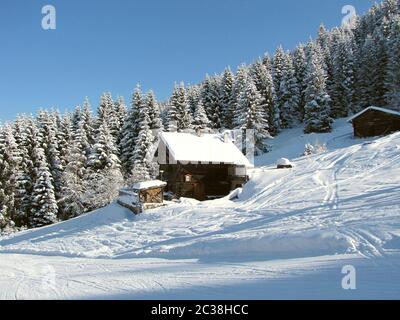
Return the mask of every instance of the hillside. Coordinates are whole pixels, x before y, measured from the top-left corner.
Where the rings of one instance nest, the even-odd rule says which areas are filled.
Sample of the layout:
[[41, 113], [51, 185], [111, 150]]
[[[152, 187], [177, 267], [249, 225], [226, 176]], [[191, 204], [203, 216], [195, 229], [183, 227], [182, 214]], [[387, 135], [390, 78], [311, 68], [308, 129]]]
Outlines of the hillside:
[[[26, 273], [25, 265], [50, 265], [60, 279], [50, 296], [59, 298], [84, 297], [115, 297], [119, 298], [148, 297], [179, 298], [189, 289], [193, 298], [235, 297], [228, 292], [236, 287], [238, 298], [273, 298], [281, 296], [288, 298], [371, 297], [393, 297], [400, 294], [399, 268], [400, 230], [400, 132], [386, 137], [364, 140], [353, 139], [351, 125], [338, 119], [331, 134], [303, 135], [301, 127], [285, 131], [270, 143], [273, 151], [256, 159], [256, 167], [251, 173], [251, 180], [245, 187], [237, 200], [223, 199], [201, 203], [187, 198], [178, 204], [171, 204], [160, 209], [149, 211], [137, 217], [115, 204], [77, 218], [47, 227], [22, 232], [0, 240], [0, 288], [8, 288], [1, 291], [17, 298], [40, 297], [40, 290], [17, 291], [11, 277], [23, 273], [22, 285], [35, 287], [42, 269], [32, 270], [37, 275]], [[341, 267], [349, 262], [359, 266], [365, 282], [360, 285], [364, 288], [352, 296], [340, 289]], [[327, 151], [313, 156], [301, 157], [305, 143], [317, 142], [326, 143]], [[294, 169], [275, 170], [275, 161], [283, 156], [293, 159]], [[299, 290], [288, 295], [289, 289], [297, 285]], [[257, 282], [266, 285], [255, 290]], [[309, 280], [315, 280], [313, 288]]]

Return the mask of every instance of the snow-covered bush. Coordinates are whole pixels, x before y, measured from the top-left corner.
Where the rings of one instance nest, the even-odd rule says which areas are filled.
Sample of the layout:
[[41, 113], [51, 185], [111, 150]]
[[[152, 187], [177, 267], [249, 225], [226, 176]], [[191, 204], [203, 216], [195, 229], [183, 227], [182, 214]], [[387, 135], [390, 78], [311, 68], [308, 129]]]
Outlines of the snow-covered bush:
[[322, 143], [318, 141], [313, 144], [307, 143], [304, 150], [303, 156], [307, 156], [324, 153], [324, 152], [328, 151], [328, 149], [326, 143]]

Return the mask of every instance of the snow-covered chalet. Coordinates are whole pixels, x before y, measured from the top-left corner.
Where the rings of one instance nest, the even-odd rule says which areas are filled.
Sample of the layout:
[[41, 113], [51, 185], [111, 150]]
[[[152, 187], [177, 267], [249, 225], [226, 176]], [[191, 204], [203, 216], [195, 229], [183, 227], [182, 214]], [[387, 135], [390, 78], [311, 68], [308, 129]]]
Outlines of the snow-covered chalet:
[[169, 132], [164, 132], [159, 134], [159, 144], [157, 154], [157, 160], [160, 166], [160, 179], [167, 182], [166, 190], [178, 197], [184, 197], [197, 199], [201, 201], [211, 199], [219, 198], [227, 195], [233, 190], [243, 186], [248, 180], [247, 169], [252, 166], [249, 160], [245, 157], [241, 151], [234, 143], [228, 134], [200, 134]]

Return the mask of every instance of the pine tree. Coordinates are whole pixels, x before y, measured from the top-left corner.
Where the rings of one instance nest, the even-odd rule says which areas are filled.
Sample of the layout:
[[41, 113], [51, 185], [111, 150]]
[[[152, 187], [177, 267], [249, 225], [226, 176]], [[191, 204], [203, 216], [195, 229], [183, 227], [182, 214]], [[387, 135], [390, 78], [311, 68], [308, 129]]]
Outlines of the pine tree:
[[123, 178], [120, 169], [120, 161], [117, 155], [117, 149], [113, 135], [107, 123], [102, 123], [97, 132], [96, 141], [95, 145], [92, 148], [88, 161], [88, 174], [83, 184], [84, 195], [83, 200], [85, 207], [89, 210], [93, 210], [106, 205], [115, 199], [118, 195], [119, 190], [122, 186], [123, 182]]
[[210, 125], [210, 123], [209, 119], [208, 119], [204, 108], [201, 102], [202, 101], [199, 101], [194, 114], [193, 124], [193, 128], [195, 131], [208, 129]]
[[283, 104], [282, 99], [281, 84], [283, 80], [283, 75], [286, 57], [287, 53], [285, 53], [282, 47], [283, 46], [279, 46], [275, 52], [273, 59], [273, 63], [272, 67], [273, 71], [273, 77], [275, 92], [275, 103], [280, 113], [280, 110]]
[[277, 108], [275, 96], [275, 90], [272, 75], [269, 68], [266, 65], [265, 58], [264, 61], [259, 60], [255, 62], [252, 66], [250, 70], [250, 74], [255, 84], [257, 89], [260, 93], [262, 97], [262, 103], [265, 114], [268, 120], [269, 126], [269, 130], [271, 135], [276, 135], [278, 132], [281, 126], [279, 109]]
[[386, 74], [386, 89], [387, 87], [386, 99], [389, 105], [394, 109], [400, 110], [400, 16], [398, 16], [391, 22], [391, 27], [390, 34], [388, 42], [388, 62]]
[[77, 130], [74, 132], [72, 140], [68, 148], [68, 151], [66, 159], [67, 164], [62, 178], [61, 197], [59, 202], [61, 210], [61, 218], [66, 219], [77, 216], [88, 210], [85, 199], [85, 189], [84, 182], [88, 176], [88, 159], [90, 150], [90, 146], [87, 140], [87, 136], [85, 128], [84, 121], [81, 121], [78, 126]]
[[170, 100], [170, 104], [168, 112], [169, 112], [168, 117], [169, 125], [168, 127], [169, 131], [174, 131], [175, 129], [179, 131], [183, 131], [191, 128], [192, 119], [190, 114], [188, 102], [186, 96], [186, 91], [185, 86], [182, 82], [179, 86], [177, 84], [175, 87], [172, 96]]
[[186, 90], [187, 99], [190, 111], [190, 114], [193, 116], [195, 112], [197, 105], [199, 102], [201, 98], [201, 85], [193, 85], [187, 87]]
[[16, 175], [20, 161], [18, 153], [18, 146], [15, 140], [12, 127], [8, 124], [0, 129], [0, 232], [4, 229], [13, 229], [15, 225], [14, 219], [16, 219], [15, 188], [17, 175]]
[[300, 92], [300, 103], [299, 101], [300, 109], [300, 120], [303, 121], [304, 119], [305, 94], [305, 93], [307, 85], [305, 80], [306, 72], [306, 55], [305, 48], [303, 44], [300, 44], [295, 50], [293, 54], [293, 62], [295, 73], [295, 77], [296, 77]]
[[120, 143], [119, 149], [121, 154], [121, 163], [124, 175], [129, 175], [132, 171], [134, 165], [132, 161], [133, 155], [133, 151], [135, 147], [136, 140], [139, 132], [138, 120], [139, 114], [139, 110], [143, 104], [143, 98], [141, 90], [139, 84], [135, 89], [132, 98], [131, 106], [122, 128], [121, 136], [122, 136]]
[[149, 91], [146, 96], [145, 100], [145, 104], [148, 112], [149, 118], [149, 128], [152, 130], [156, 131], [160, 131], [163, 129], [163, 125], [161, 119], [160, 113], [160, 109], [154, 93], [153, 91]]
[[41, 145], [43, 138], [38, 130], [34, 133], [35, 143], [32, 152], [33, 165], [35, 169], [34, 176], [34, 186], [32, 191], [31, 202], [30, 227], [39, 227], [51, 224], [57, 222], [58, 208], [55, 193], [53, 178], [51, 174], [44, 150]]
[[109, 123], [113, 121], [114, 121], [115, 116], [114, 111], [114, 104], [111, 93], [107, 92], [108, 93], [103, 93], [103, 94], [100, 99], [100, 103], [97, 114], [97, 122], [96, 129], [100, 127], [103, 122], [107, 122]]
[[281, 104], [280, 108], [281, 114], [280, 116], [283, 129], [284, 128], [291, 128], [296, 124], [301, 121], [300, 94], [300, 89], [295, 74], [295, 70], [293, 65], [293, 61], [290, 55], [285, 55], [284, 65], [282, 71], [282, 77], [280, 91], [281, 96], [280, 100]]
[[61, 184], [62, 174], [64, 169], [61, 162], [60, 158], [57, 134], [58, 129], [55, 114], [43, 111], [40, 111], [37, 117], [38, 128], [41, 139], [41, 143], [40, 147], [43, 149], [50, 172], [55, 193], [56, 199], [59, 199], [61, 190]]
[[333, 76], [334, 76], [332, 88], [333, 88], [332, 99], [332, 107], [331, 114], [333, 118], [345, 117], [354, 110], [353, 104], [354, 104], [355, 85], [354, 72], [354, 59], [352, 38], [346, 36], [341, 33], [341, 38], [336, 41], [333, 48]]
[[202, 87], [201, 97], [202, 103], [205, 109], [207, 116], [210, 121], [212, 129], [220, 129], [222, 124], [221, 122], [222, 120], [223, 112], [221, 103], [220, 98], [220, 94], [221, 82], [220, 77], [216, 76], [210, 77], [212, 76], [207, 75]]
[[[221, 115], [222, 119], [221, 123], [222, 127], [230, 129], [233, 128], [233, 121], [234, 115], [232, 111], [232, 106], [234, 103], [232, 100], [234, 81], [234, 74], [228, 66], [224, 72], [221, 80], [220, 95]], [[199, 116], [202, 117], [202, 115]]]
[[72, 143], [73, 134], [73, 130], [72, 126], [71, 115], [67, 113], [60, 117], [59, 116], [58, 125], [57, 136], [58, 154], [59, 154], [62, 167], [65, 168], [67, 163], [68, 148], [69, 148], [71, 141]]
[[234, 82], [232, 96], [232, 103], [231, 108], [229, 111], [233, 118], [233, 128], [229, 128], [227, 129], [232, 129], [241, 125], [240, 121], [236, 121], [238, 120], [238, 114], [241, 112], [240, 107], [240, 96], [243, 91], [246, 84], [248, 80], [249, 74], [249, 68], [245, 65], [241, 65], [237, 70]]
[[318, 36], [315, 43], [319, 46], [321, 54], [321, 63], [326, 75], [326, 89], [328, 94], [332, 94], [333, 76], [333, 64], [331, 52], [332, 40], [332, 33], [327, 30], [323, 24], [321, 24]]
[[33, 153], [36, 141], [37, 127], [35, 122], [32, 117], [24, 116], [18, 117], [14, 127], [14, 134], [18, 147], [18, 155], [21, 160], [18, 167], [16, 175], [15, 198], [16, 215], [14, 222], [20, 227], [24, 227], [29, 226], [31, 215], [31, 197], [35, 181], [35, 169], [33, 161]]
[[81, 109], [81, 115], [80, 120], [83, 121], [83, 129], [85, 130], [88, 142], [91, 146], [94, 142], [95, 130], [95, 122], [93, 118], [91, 107], [90, 103], [88, 98], [86, 97], [84, 101], [83, 105]]
[[252, 79], [249, 77], [246, 81], [245, 86], [239, 98], [239, 107], [241, 111], [236, 118], [237, 128], [243, 130], [251, 129], [254, 130], [255, 144], [255, 153], [259, 154], [268, 150], [263, 140], [271, 137], [268, 131], [269, 126], [262, 106], [262, 97], [260, 93], [257, 89]]
[[331, 126], [333, 121], [330, 117], [330, 107], [331, 99], [327, 92], [326, 83], [326, 75], [323, 68], [323, 58], [319, 46], [312, 43], [310, 43], [309, 53], [307, 65], [307, 71], [306, 80], [307, 84], [306, 95], [305, 118], [305, 133], [320, 132], [327, 132], [331, 131]]
[[131, 183], [145, 181], [151, 179], [151, 148], [154, 138], [151, 132], [149, 125], [149, 118], [147, 113], [146, 115], [146, 110], [142, 110], [141, 115], [140, 129], [138, 137], [133, 156], [134, 167], [130, 181]]

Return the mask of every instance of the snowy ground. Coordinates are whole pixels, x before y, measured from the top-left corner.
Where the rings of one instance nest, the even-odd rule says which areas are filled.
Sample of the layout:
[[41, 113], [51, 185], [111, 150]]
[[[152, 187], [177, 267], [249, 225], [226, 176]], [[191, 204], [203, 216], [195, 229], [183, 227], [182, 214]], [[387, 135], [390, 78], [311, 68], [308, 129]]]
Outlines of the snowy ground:
[[[256, 159], [257, 168], [251, 172], [252, 178], [236, 201], [224, 199], [200, 203], [191, 199], [147, 212], [137, 217], [115, 204], [73, 220], [48, 227], [24, 232], [0, 240], [0, 298], [12, 299], [39, 298], [121, 298], [125, 299], [158, 298], [166, 299], [193, 298], [261, 299], [274, 298], [345, 298], [400, 298], [400, 132], [387, 137], [365, 140], [353, 140], [351, 125], [340, 119], [331, 134], [303, 135], [302, 128], [285, 131], [271, 144], [274, 151]], [[342, 267], [349, 264], [355, 266], [357, 271], [357, 291], [348, 291], [341, 289]], [[300, 157], [306, 144], [318, 141], [327, 144], [328, 151], [314, 156]], [[274, 164], [279, 157], [291, 158], [295, 169], [276, 170]]]

